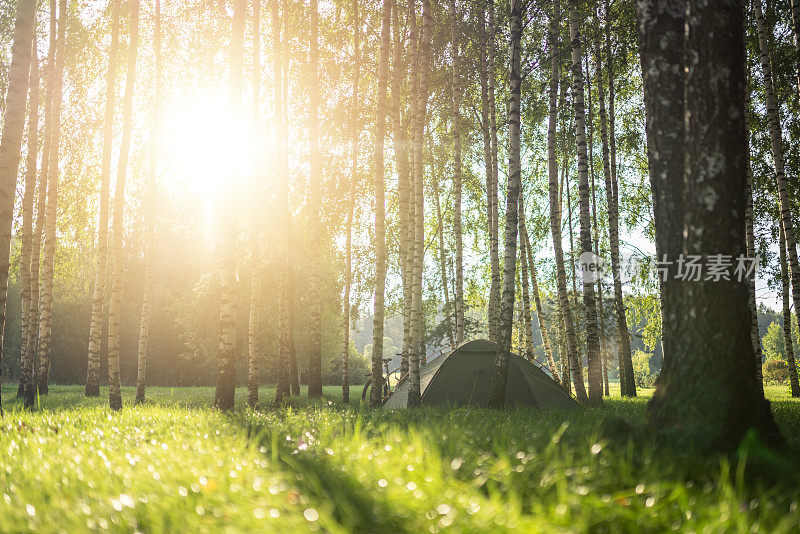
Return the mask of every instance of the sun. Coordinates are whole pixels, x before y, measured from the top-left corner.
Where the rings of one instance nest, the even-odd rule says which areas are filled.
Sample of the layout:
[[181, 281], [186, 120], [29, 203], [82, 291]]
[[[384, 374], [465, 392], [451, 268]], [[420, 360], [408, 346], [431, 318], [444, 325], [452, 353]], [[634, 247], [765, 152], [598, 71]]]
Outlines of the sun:
[[223, 193], [231, 188], [241, 188], [252, 173], [256, 147], [254, 122], [232, 111], [227, 91], [205, 91], [184, 101], [178, 102], [165, 111], [160, 139], [160, 153], [159, 164], [164, 169], [159, 179], [177, 195], [190, 195], [202, 201], [205, 209], [213, 211], [217, 208]]

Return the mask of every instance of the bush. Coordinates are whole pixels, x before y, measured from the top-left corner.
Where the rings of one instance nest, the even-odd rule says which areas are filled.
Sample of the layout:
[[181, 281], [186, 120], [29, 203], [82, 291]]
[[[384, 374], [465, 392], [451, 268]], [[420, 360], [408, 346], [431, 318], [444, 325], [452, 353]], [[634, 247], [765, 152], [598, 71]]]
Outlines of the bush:
[[763, 376], [765, 381], [770, 384], [782, 384], [787, 381], [789, 374], [789, 368], [787, 362], [781, 359], [767, 360], [763, 365]]
[[635, 382], [638, 387], [650, 387], [655, 383], [656, 373], [651, 373], [650, 362], [651, 355], [641, 350], [636, 350], [632, 356], [632, 360]]

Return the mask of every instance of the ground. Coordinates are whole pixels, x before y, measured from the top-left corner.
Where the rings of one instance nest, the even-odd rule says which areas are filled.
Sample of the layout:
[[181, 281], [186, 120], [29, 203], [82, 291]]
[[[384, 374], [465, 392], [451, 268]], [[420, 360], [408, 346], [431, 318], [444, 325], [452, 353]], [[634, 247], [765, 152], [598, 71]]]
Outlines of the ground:
[[[540, 531], [662, 531], [666, 530], [790, 532], [800, 528], [797, 451], [800, 447], [800, 401], [789, 398], [788, 387], [767, 388], [779, 423], [793, 450], [773, 453], [751, 438], [734, 455], [698, 458], [661, 442], [644, 428], [646, 396], [630, 400], [611, 398], [604, 408], [592, 411], [468, 410], [369, 411], [361, 406], [345, 407], [336, 403], [338, 388], [326, 388], [327, 400], [314, 404], [295, 399], [294, 406], [274, 410], [267, 403], [258, 411], [244, 409], [245, 390], [237, 390], [237, 411], [227, 414], [209, 409], [213, 388], [149, 388], [147, 405], [133, 406], [134, 389], [124, 389], [125, 407], [119, 414], [108, 411], [107, 396], [86, 400], [78, 386], [55, 386], [34, 412], [23, 412], [14, 399], [15, 387], [3, 387], [5, 415], [0, 423], [0, 531], [243, 532], [270, 530], [285, 532], [316, 530], [335, 532]], [[274, 391], [263, 389], [261, 398], [271, 400]]]

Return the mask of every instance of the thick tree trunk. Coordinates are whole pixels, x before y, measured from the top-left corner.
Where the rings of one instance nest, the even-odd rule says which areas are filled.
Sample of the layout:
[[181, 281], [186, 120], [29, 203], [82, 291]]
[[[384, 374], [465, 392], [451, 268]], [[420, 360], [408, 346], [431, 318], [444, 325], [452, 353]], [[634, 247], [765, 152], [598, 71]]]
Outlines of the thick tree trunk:
[[451, 20], [452, 76], [452, 122], [454, 161], [453, 177], [454, 183], [454, 197], [453, 228], [455, 244], [455, 286], [454, 291], [456, 344], [461, 344], [464, 340], [464, 328], [465, 314], [463, 288], [463, 249], [461, 216], [462, 196], [461, 140], [460, 111], [460, 77], [458, 18], [455, 0], [450, 0]]
[[794, 41], [796, 53], [796, 75], [798, 92], [800, 93], [800, 0], [790, 0], [792, 15], [792, 24]]
[[[236, 247], [237, 235], [235, 211], [230, 204], [222, 216], [220, 290], [220, 324], [218, 348], [218, 371], [214, 405], [221, 410], [228, 410], [234, 407], [235, 388], [236, 324], [237, 285], [236, 276]], [[233, 5], [233, 19], [231, 43], [230, 76], [230, 98], [232, 113], [237, 117], [241, 115], [243, 56], [247, 3], [243, 0], [236, 0]], [[232, 203], [233, 195], [229, 192], [224, 199]]]
[[36, 217], [32, 240], [30, 266], [30, 303], [28, 337], [26, 344], [26, 361], [31, 368], [30, 378], [25, 385], [25, 406], [30, 408], [34, 405], [37, 388], [37, 380], [35, 374], [37, 370], [36, 360], [39, 328], [39, 299], [40, 291], [39, 280], [42, 236], [44, 227], [47, 195], [47, 183], [49, 172], [50, 150], [52, 134], [52, 101], [55, 70], [54, 66], [56, 43], [56, 8], [55, 0], [50, 0], [50, 11], [49, 49], [46, 67], [46, 85], [44, 109], [44, 138], [38, 179]]
[[514, 309], [517, 250], [518, 219], [521, 182], [520, 130], [521, 94], [521, 42], [523, 27], [522, 14], [522, 0], [511, 0], [510, 23], [510, 100], [508, 110], [509, 140], [508, 179], [506, 201], [505, 242], [502, 290], [502, 298], [500, 302], [500, 319], [497, 331], [497, 347], [495, 355], [494, 370], [489, 392], [488, 407], [499, 408], [504, 405], [512, 331]]
[[386, 133], [387, 99], [390, 41], [391, 0], [382, 0], [382, 20], [378, 74], [376, 117], [376, 131], [374, 151], [375, 236], [376, 277], [374, 299], [372, 370], [372, 385], [370, 396], [370, 406], [376, 409], [381, 403], [383, 392], [380, 386], [383, 382], [382, 365], [383, 353], [385, 280], [386, 276], [385, 213], [384, 145]]
[[354, 208], [356, 196], [358, 177], [358, 168], [359, 130], [358, 123], [359, 115], [358, 96], [361, 52], [360, 47], [360, 36], [359, 7], [358, 0], [353, 0], [354, 54], [354, 68], [352, 86], [352, 103], [350, 123], [351, 129], [351, 174], [348, 186], [348, 195], [346, 229], [346, 250], [344, 282], [342, 330], [343, 339], [342, 354], [342, 399], [343, 403], [349, 403], [350, 394], [349, 387], [350, 311], [351, 306], [350, 297], [352, 281], [352, 232]]
[[[589, 183], [588, 176], [588, 161], [586, 133], [583, 82], [581, 36], [577, 10], [573, 4], [570, 11], [570, 34], [572, 45], [573, 100], [578, 154], [578, 171], [581, 256], [584, 258], [583, 265], [587, 256], [592, 256], [594, 249], [591, 231]], [[583, 275], [583, 299], [585, 315], [588, 374], [588, 399], [590, 405], [602, 405], [603, 388], [602, 383], [602, 371], [597, 320], [597, 310], [595, 299], [594, 279], [590, 276]]]
[[[661, 266], [660, 286], [662, 319], [663, 372], [671, 366], [670, 356], [683, 335], [678, 327], [680, 318], [685, 312], [675, 263], [683, 252], [683, 239], [680, 233], [666, 233], [669, 223], [683, 221], [684, 111], [684, 80], [683, 47], [686, 0], [675, 0], [667, 2], [645, 2], [640, 5], [637, 15], [640, 39], [640, 52], [643, 74], [648, 160], [654, 210], [657, 260], [667, 262]], [[608, 24], [608, 8], [606, 7], [606, 27]], [[620, 361], [620, 378], [623, 379], [622, 366]]]
[[319, 60], [318, 37], [318, 0], [311, 0], [310, 15], [311, 34], [309, 59], [310, 93], [309, 127], [310, 157], [309, 205], [310, 215], [310, 248], [311, 260], [309, 264], [309, 378], [308, 397], [313, 398], [322, 398], [321, 359], [321, 295], [320, 289], [321, 245], [321, 172], [321, 158], [319, 140], [319, 79], [318, 66]]
[[[800, 383], [799, 383], [792, 336], [792, 319], [790, 307], [791, 296], [790, 295], [790, 285], [787, 265], [786, 242], [783, 228], [779, 224], [780, 258], [782, 289], [782, 304], [783, 330], [786, 354], [789, 373], [792, 397], [800, 397]], [[758, 364], [756, 368], [758, 382], [762, 384], [762, 394], [763, 392], [763, 375], [760, 373], [761, 369]]]
[[[561, 205], [558, 168], [556, 153], [557, 109], [559, 69], [559, 55], [552, 52], [549, 88], [549, 114], [547, 143], [550, 211], [550, 222], [556, 265], [559, 310], [564, 331], [564, 350], [561, 356], [562, 364], [568, 370], [571, 364], [574, 368], [572, 373], [567, 372], [562, 380], [569, 385], [568, 375], [573, 373], [577, 400], [583, 404], [588, 402], [582, 376], [582, 370], [578, 363], [576, 335], [568, 297], [566, 282], [566, 272], [562, 244], [561, 221]], [[556, 50], [558, 39], [558, 23], [560, 19], [559, 2], [555, 0], [553, 4], [554, 13], [550, 21], [548, 49], [552, 51]], [[565, 366], [562, 362], [570, 362]]]
[[[11, 65], [9, 71], [9, 83], [5, 101], [6, 106], [0, 148], [0, 231], [2, 235], [0, 239], [0, 334], [4, 334], [9, 272], [12, 225], [14, 213], [14, 202], [22, 141], [25, 123], [27, 97], [29, 90], [29, 76], [31, 69], [32, 47], [35, 31], [35, 14], [36, 2], [32, 0], [20, 0], [17, 5], [17, 11], [14, 26]], [[36, 143], [35, 126], [32, 157], [35, 182]], [[27, 319], [23, 311], [23, 335], [27, 327]], [[27, 184], [30, 178], [26, 177], [26, 186], [25, 199], [29, 197]], [[20, 358], [23, 369], [26, 356], [21, 354]], [[31, 152], [31, 139], [29, 138], [27, 151]], [[32, 196], [27, 203], [32, 210]], [[30, 228], [30, 209], [27, 218]], [[2, 364], [2, 350], [0, 350], [0, 364]], [[34, 75], [38, 85], [38, 74]]]
[[31, 283], [31, 243], [33, 236], [33, 204], [35, 191], [37, 183], [37, 166], [39, 139], [38, 129], [40, 80], [35, 31], [35, 13], [34, 16], [34, 34], [32, 41], [29, 74], [29, 88], [26, 161], [25, 184], [22, 209], [23, 213], [22, 230], [22, 242], [19, 265], [21, 293], [21, 328], [20, 367], [21, 374], [17, 394], [17, 398], [23, 398], [27, 385], [31, 383], [33, 375], [33, 361], [28, 361], [27, 343], [29, 338], [30, 318]]
[[109, 402], [112, 410], [119, 410], [122, 406], [120, 375], [120, 342], [119, 337], [122, 293], [124, 280], [123, 248], [125, 189], [133, 123], [133, 98], [138, 47], [139, 5], [138, 0], [133, 0], [129, 5], [130, 13], [129, 30], [130, 48], [126, 76], [126, 84], [123, 111], [123, 131], [117, 173], [113, 210], [112, 252], [113, 256], [113, 279], [109, 312], [108, 360], [109, 364]]
[[155, 61], [155, 89], [153, 99], [153, 115], [151, 119], [151, 131], [150, 164], [145, 203], [145, 223], [146, 227], [145, 246], [145, 278], [140, 323], [140, 328], [137, 359], [136, 403], [144, 403], [145, 397], [147, 354], [151, 309], [155, 236], [155, 213], [158, 148], [158, 140], [160, 121], [161, 95], [161, 11], [160, 0], [155, 0], [155, 26], [153, 42]]
[[50, 363], [50, 352], [55, 253], [56, 245], [56, 222], [58, 202], [58, 189], [60, 152], [60, 122], [62, 101], [67, 18], [67, 0], [60, 0], [59, 7], [58, 33], [55, 57], [55, 70], [53, 78], [52, 130], [50, 145], [50, 157], [48, 171], [48, 186], [42, 262], [42, 278], [40, 294], [39, 323], [37, 350], [37, 390], [40, 395], [47, 395]]
[[781, 222], [786, 242], [789, 270], [795, 314], [800, 314], [800, 264], [798, 260], [796, 235], [792, 220], [790, 199], [787, 189], [787, 181], [784, 168], [783, 142], [778, 108], [775, 101], [774, 87], [766, 35], [765, 23], [761, 7], [761, 0], [755, 0], [755, 11], [761, 56], [761, 63], [764, 81], [764, 88], [772, 151], [780, 206]]
[[100, 396], [100, 352], [103, 321], [103, 311], [105, 303], [108, 251], [108, 224], [111, 165], [116, 84], [117, 54], [119, 39], [119, 22], [120, 0], [113, 0], [112, 11], [111, 41], [105, 93], [106, 105], [103, 134], [103, 149], [101, 167], [101, 182], [97, 247], [97, 264], [93, 291], [89, 338], [87, 376], [85, 391], [87, 397]]
[[418, 91], [416, 97], [417, 109], [415, 114], [414, 159], [415, 235], [412, 298], [412, 310], [411, 329], [413, 334], [409, 367], [409, 378], [410, 382], [408, 407], [418, 406], [420, 399], [420, 381], [419, 368], [425, 357], [424, 333], [425, 329], [422, 306], [422, 291], [424, 256], [424, 196], [423, 191], [424, 169], [424, 137], [426, 120], [431, 39], [431, 17], [429, 0], [422, 0], [422, 29], [417, 57]]
[[[685, 187], [684, 219], [657, 220], [666, 235], [682, 234], [685, 253], [703, 256], [722, 254], [735, 258], [746, 253], [744, 225], [746, 169], [746, 126], [744, 121], [745, 51], [743, 40], [743, 11], [741, 2], [709, 3], [690, 0], [688, 4], [685, 49], [687, 57], [693, 58], [685, 70], [686, 126], [679, 131], [660, 129], [658, 114], [647, 118], [657, 126], [656, 135], [679, 137], [683, 131], [686, 160], [683, 176]], [[681, 280], [684, 314], [674, 319], [682, 328], [683, 337], [669, 356], [671, 364], [662, 370], [647, 414], [650, 425], [661, 432], [674, 433], [695, 450], [735, 449], [748, 430], [755, 429], [768, 441], [775, 443], [782, 440], [767, 403], [758, 389], [753, 368], [754, 357], [750, 337], [747, 282], [731, 276], [731, 280]], [[648, 100], [670, 97], [647, 84]], [[658, 60], [663, 48], [647, 61]]]

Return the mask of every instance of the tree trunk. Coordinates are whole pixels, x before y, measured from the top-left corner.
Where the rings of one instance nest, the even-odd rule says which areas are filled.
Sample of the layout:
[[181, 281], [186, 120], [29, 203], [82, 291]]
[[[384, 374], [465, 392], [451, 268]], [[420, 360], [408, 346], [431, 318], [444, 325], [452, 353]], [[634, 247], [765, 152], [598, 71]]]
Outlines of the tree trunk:
[[[681, 340], [682, 332], [676, 328], [685, 311], [679, 282], [674, 264], [683, 252], [683, 239], [680, 233], [664, 233], [673, 218], [676, 223], [683, 220], [684, 112], [684, 78], [683, 49], [686, 4], [684, 0], [676, 0], [668, 2], [645, 2], [640, 5], [637, 15], [640, 39], [640, 52], [643, 75], [648, 161], [654, 211], [657, 260], [663, 261], [660, 283], [662, 326], [663, 372], [671, 366], [670, 357]], [[622, 366], [620, 361], [620, 378], [623, 379]], [[606, 5], [606, 27], [609, 18]]]
[[450, 0], [451, 20], [452, 74], [452, 123], [454, 159], [453, 177], [454, 181], [454, 197], [453, 228], [455, 244], [455, 286], [454, 291], [456, 344], [460, 345], [464, 340], [465, 314], [463, 288], [463, 249], [461, 211], [462, 201], [461, 136], [460, 113], [459, 50], [458, 15], [455, 0]]
[[609, 227], [609, 236], [614, 284], [615, 304], [618, 332], [618, 354], [621, 391], [622, 396], [635, 397], [636, 391], [631, 356], [630, 337], [627, 325], [620, 275], [620, 254], [618, 212], [618, 187], [616, 157], [615, 124], [615, 99], [613, 61], [611, 50], [611, 40], [609, 27], [607, 23], [606, 28], [606, 50], [608, 73], [609, 95], [609, 118], [610, 186], [606, 184], [606, 194], [608, 207]]
[[795, 308], [795, 314], [800, 313], [800, 264], [798, 260], [796, 235], [792, 220], [791, 207], [787, 187], [787, 181], [784, 169], [784, 162], [783, 145], [779, 114], [779, 110], [776, 105], [773, 85], [773, 81], [768, 48], [766, 38], [766, 29], [760, 0], [755, 0], [755, 10], [761, 56], [761, 63], [764, 80], [764, 87], [768, 121], [770, 130], [771, 145], [780, 205], [781, 223], [785, 236], [792, 291], [792, 298]]
[[[236, 280], [236, 249], [237, 231], [233, 205], [228, 205], [221, 217], [222, 222], [221, 241], [220, 302], [220, 324], [218, 348], [218, 370], [214, 405], [221, 410], [228, 410], [234, 408], [235, 396], [236, 318], [237, 285]], [[231, 43], [230, 76], [230, 98], [232, 113], [238, 118], [241, 114], [243, 54], [247, 4], [244, 0], [235, 0], [233, 7], [233, 19]], [[232, 204], [233, 196], [229, 191], [225, 196], [226, 201]]]
[[120, 343], [119, 339], [121, 307], [124, 277], [124, 268], [123, 264], [124, 254], [123, 247], [125, 192], [126, 179], [133, 125], [133, 100], [138, 46], [139, 0], [132, 0], [129, 5], [130, 13], [129, 31], [130, 47], [128, 58], [123, 114], [123, 128], [114, 198], [112, 243], [113, 259], [113, 279], [109, 312], [108, 360], [109, 364], [109, 402], [112, 410], [119, 410], [122, 406], [120, 374]]
[[52, 101], [55, 70], [54, 66], [56, 43], [56, 8], [55, 0], [50, 0], [50, 11], [49, 49], [46, 67], [46, 80], [43, 146], [38, 181], [36, 216], [35, 227], [32, 238], [30, 266], [30, 303], [28, 337], [26, 345], [26, 361], [31, 368], [30, 373], [30, 379], [25, 383], [26, 389], [24, 393], [26, 407], [32, 407], [35, 401], [37, 386], [37, 378], [34, 374], [37, 370], [36, 360], [39, 329], [39, 301], [40, 289], [39, 282], [41, 247], [45, 218], [47, 194], [47, 183], [49, 172], [50, 150], [52, 135]]
[[[247, 382], [248, 398], [247, 402], [250, 407], [255, 408], [258, 403], [258, 388], [260, 379], [259, 340], [261, 300], [261, 284], [263, 259], [261, 243], [261, 228], [263, 224], [259, 212], [263, 207], [261, 203], [264, 185], [261, 181], [262, 176], [260, 160], [261, 155], [257, 154], [254, 160], [253, 171], [253, 191], [255, 202], [253, 213], [254, 224], [251, 231], [251, 270], [250, 299], [248, 326], [248, 378]], [[261, 0], [253, 0], [253, 28], [252, 43], [253, 57], [252, 61], [253, 67], [252, 92], [253, 104], [253, 126], [256, 137], [260, 139], [260, 126], [261, 122], [260, 109], [260, 91], [261, 87], [260, 70], [261, 66], [260, 53], [260, 20]]]
[[[779, 224], [780, 258], [782, 289], [782, 303], [783, 307], [782, 311], [784, 340], [791, 387], [792, 397], [800, 397], [800, 383], [798, 383], [798, 376], [794, 351], [792, 333], [792, 319], [790, 307], [790, 285], [787, 265], [786, 242], [783, 228]], [[763, 392], [763, 377], [759, 372], [761, 366], [756, 366], [757, 379], [762, 385], [762, 394]], [[756, 353], [757, 357], [760, 355]]]
[[375, 236], [376, 280], [374, 299], [372, 370], [372, 385], [370, 396], [370, 406], [374, 408], [380, 406], [383, 393], [381, 385], [383, 381], [382, 366], [383, 353], [385, 280], [386, 276], [385, 211], [384, 146], [386, 131], [388, 72], [390, 41], [391, 0], [382, 0], [382, 19], [380, 53], [378, 76], [376, 115], [376, 133], [374, 151]]
[[434, 197], [438, 223], [437, 233], [439, 248], [439, 257], [441, 281], [444, 296], [443, 317], [446, 325], [446, 329], [450, 346], [455, 346], [454, 330], [451, 319], [451, 306], [449, 294], [447, 270], [447, 265], [444, 240], [444, 222], [442, 214], [439, 185], [439, 181], [435, 167], [435, 159], [431, 148], [431, 171], [432, 181], [434, 185]]
[[294, 285], [290, 285], [288, 289], [287, 311], [286, 354], [284, 374], [287, 375], [286, 382], [286, 393], [296, 396], [300, 395], [299, 367], [295, 343], [295, 294]]
[[541, 335], [544, 347], [545, 354], [548, 366], [556, 382], [561, 383], [561, 378], [555, 363], [553, 348], [551, 344], [541, 303], [537, 277], [536, 267], [533, 255], [526, 223], [524, 205], [521, 201], [520, 206], [520, 246], [524, 247], [526, 262], [522, 265], [526, 266], [530, 273], [531, 289]]
[[[409, 163], [409, 144], [407, 132], [407, 118], [405, 123], [401, 117], [401, 100], [403, 79], [409, 73], [406, 64], [403, 60], [403, 48], [399, 15], [399, 5], [396, 1], [393, 7], [394, 47], [392, 81], [392, 115], [393, 143], [397, 165], [398, 182], [399, 226], [398, 236], [400, 256], [399, 260], [403, 289], [403, 342], [401, 360], [401, 376], [405, 376], [408, 371], [408, 365], [412, 336], [410, 327], [412, 310], [413, 235], [412, 221], [414, 209], [412, 203], [412, 178]], [[408, 22], [411, 27], [411, 37], [410, 54], [413, 58], [416, 46], [415, 27], [413, 17], [413, 0], [410, 0]], [[412, 115], [415, 104], [413, 97], [409, 98], [412, 110], [408, 115]], [[411, 95], [415, 94], [413, 79], [410, 84]], [[412, 78], [416, 69], [412, 69]]]
[[[27, 97], [29, 90], [29, 74], [31, 70], [32, 48], [35, 32], [35, 14], [36, 2], [32, 0], [19, 0], [14, 26], [11, 65], [9, 71], [9, 83], [5, 101], [6, 106], [0, 145], [0, 212], [0, 223], [2, 230], [0, 241], [0, 301], [0, 335], [5, 331], [6, 305], [10, 264], [10, 254], [12, 227], [14, 212], [14, 204], [22, 141], [25, 123]], [[36, 138], [34, 126], [33, 155], [28, 157], [28, 161], [33, 161], [34, 180], [35, 182]], [[23, 311], [23, 334], [25, 334], [27, 320]], [[20, 358], [23, 369], [26, 356], [21, 354]], [[29, 197], [27, 176], [25, 198]], [[28, 152], [32, 151], [30, 137], [28, 143]], [[0, 366], [2, 363], [2, 350], [0, 350]], [[27, 203], [32, 207], [32, 196]], [[28, 226], [30, 226], [30, 213], [28, 212]], [[38, 74], [33, 74], [36, 80], [38, 85]]]
[[[685, 127], [681, 131], [657, 129], [655, 134], [672, 137], [684, 136], [686, 163], [683, 176], [685, 187], [684, 219], [657, 220], [666, 235], [682, 234], [685, 253], [703, 256], [721, 254], [736, 258], [746, 253], [744, 225], [746, 169], [746, 126], [744, 121], [745, 51], [743, 40], [743, 10], [740, 2], [712, 4], [690, 0], [688, 4], [685, 47], [686, 57], [693, 58], [685, 70]], [[673, 433], [694, 450], [735, 449], [748, 430], [755, 429], [769, 442], [780, 443], [782, 439], [770, 412], [769, 404], [758, 390], [753, 369], [754, 358], [750, 336], [747, 282], [733, 277], [729, 280], [681, 280], [684, 314], [673, 319], [682, 327], [682, 339], [669, 356], [671, 364], [661, 371], [655, 394], [648, 408], [648, 423], [660, 432]], [[654, 90], [647, 100], [669, 97]], [[659, 116], [652, 115], [647, 119], [658, 126]], [[659, 28], [645, 25], [645, 36], [652, 39], [646, 32]], [[664, 48], [647, 61], [657, 61]], [[645, 1], [639, 9], [649, 7]]]
[[792, 15], [792, 24], [794, 41], [796, 53], [796, 75], [798, 92], [800, 93], [800, 0], [790, 0]]
[[311, 260], [309, 264], [309, 381], [308, 394], [309, 398], [322, 398], [321, 359], [321, 294], [320, 290], [321, 242], [321, 159], [319, 141], [319, 80], [318, 65], [319, 61], [318, 38], [318, 0], [311, 0], [310, 13], [311, 34], [309, 60], [310, 77], [309, 122], [310, 162], [309, 200], [310, 220], [310, 248]]
[[[499, 266], [497, 234], [494, 229], [497, 228], [495, 203], [497, 199], [497, 184], [495, 180], [492, 135], [490, 112], [491, 104], [489, 95], [490, 87], [494, 87], [490, 81], [492, 66], [490, 58], [494, 53], [488, 50], [494, 47], [489, 44], [494, 42], [491, 24], [488, 34], [485, 28], [485, 15], [480, 11], [481, 36], [480, 67], [481, 93], [481, 123], [482, 129], [486, 192], [487, 220], [487, 234], [489, 243], [490, 261], [490, 277], [489, 300], [487, 313], [488, 335], [489, 339], [494, 341], [496, 336], [497, 312], [497, 302], [499, 298]], [[488, 7], [493, 10], [493, 0]]]
[[[403, 351], [401, 362], [401, 376], [405, 376], [409, 373], [411, 354], [417, 349], [413, 348], [413, 318], [414, 311], [413, 302], [414, 270], [416, 239], [415, 235], [416, 227], [416, 197], [415, 174], [416, 170], [414, 159], [416, 143], [417, 127], [416, 117], [418, 105], [417, 101], [419, 74], [417, 59], [419, 51], [418, 42], [419, 29], [417, 24], [415, 10], [415, 0], [408, 0], [408, 24], [410, 28], [409, 42], [410, 70], [409, 120], [411, 127], [410, 144], [411, 148], [404, 151], [409, 158], [398, 158], [399, 185], [403, 185], [402, 173], [405, 162], [409, 160], [407, 187], [399, 191], [399, 196], [403, 197], [403, 191], [407, 191], [405, 206], [406, 223], [402, 231], [405, 235], [406, 251], [403, 263], [405, 270], [406, 284], [404, 288], [404, 328]], [[404, 149], [408, 145], [402, 142], [406, 139], [403, 131], [398, 139], [399, 147]]]
[[27, 151], [26, 160], [25, 185], [22, 209], [23, 213], [22, 232], [22, 242], [19, 265], [21, 293], [21, 328], [20, 367], [21, 373], [17, 394], [17, 398], [23, 398], [28, 384], [33, 380], [33, 361], [28, 361], [27, 343], [29, 338], [30, 318], [31, 283], [31, 243], [33, 236], [33, 204], [37, 178], [39, 97], [40, 81], [38, 58], [35, 31], [36, 26], [34, 13], [33, 31], [29, 72], [29, 86]]
[[[519, 233], [520, 262], [521, 276], [522, 298], [522, 318], [524, 334], [524, 343], [526, 358], [530, 361], [534, 361], [535, 357], [533, 341], [531, 301], [530, 296], [529, 269], [528, 265], [527, 244], [528, 238], [526, 225], [524, 197], [524, 191], [521, 185], [518, 199]], [[543, 339], [546, 334], [542, 331]]]
[[512, 0], [510, 15], [510, 100], [508, 109], [509, 139], [509, 165], [506, 201], [505, 243], [502, 291], [502, 298], [500, 304], [500, 319], [497, 332], [497, 347], [495, 355], [494, 370], [487, 403], [489, 407], [498, 408], [504, 406], [512, 330], [515, 294], [516, 261], [519, 202], [521, 185], [520, 129], [521, 93], [521, 41], [523, 28], [522, 15], [522, 0]]
[[[579, 209], [580, 219], [580, 239], [582, 262], [582, 268], [588, 263], [587, 258], [593, 254], [593, 243], [591, 231], [589, 182], [588, 177], [588, 161], [585, 118], [582, 61], [582, 47], [577, 9], [571, 5], [570, 16], [570, 34], [572, 45], [572, 53], [573, 99], [578, 155]], [[594, 278], [584, 273], [583, 280], [583, 298], [586, 326], [586, 338], [588, 373], [588, 403], [595, 406], [602, 404], [603, 390], [597, 319], [597, 309], [595, 301]]]
[[499, 186], [498, 145], [498, 130], [496, 118], [495, 83], [495, 37], [497, 30], [495, 19], [495, 0], [488, 0], [487, 8], [489, 21], [487, 50], [488, 60], [488, 99], [490, 126], [492, 184], [489, 190], [491, 211], [490, 257], [491, 263], [490, 321], [489, 331], [493, 336], [492, 341], [497, 339], [501, 309], [501, 279], [499, 253], [499, 207], [498, 190]]
[[37, 351], [38, 365], [36, 378], [38, 393], [42, 395], [48, 394], [48, 382], [50, 363], [50, 351], [55, 252], [56, 246], [56, 223], [58, 199], [60, 124], [62, 102], [67, 16], [67, 0], [61, 0], [59, 4], [58, 39], [56, 44], [55, 63], [53, 80], [52, 129], [50, 145], [50, 157], [48, 171], [48, 187], [42, 263], [42, 278], [40, 295], [39, 324]]
[[154, 230], [155, 222], [156, 182], [157, 178], [156, 174], [158, 155], [158, 140], [160, 121], [161, 95], [161, 11], [160, 0], [155, 0], [155, 26], [153, 42], [155, 61], [155, 89], [153, 99], [153, 115], [151, 119], [151, 132], [150, 165], [145, 202], [145, 223], [146, 227], [145, 246], [145, 278], [141, 313], [137, 363], [137, 376], [136, 403], [142, 403], [145, 399], [145, 394], [147, 359], [147, 351], [151, 310], [154, 253], [155, 241]]
[[111, 41], [105, 93], [106, 103], [103, 136], [103, 150], [101, 168], [101, 182], [97, 247], [97, 265], [94, 284], [89, 337], [87, 375], [85, 390], [86, 397], [100, 396], [100, 354], [107, 271], [108, 247], [108, 225], [110, 181], [116, 84], [117, 54], [119, 39], [119, 22], [120, 0], [114, 0], [112, 4], [112, 16]]
[[[582, 370], [579, 365], [574, 365], [572, 362], [578, 363], [576, 335], [568, 297], [566, 282], [566, 272], [562, 244], [561, 221], [561, 205], [558, 168], [556, 153], [557, 111], [559, 67], [559, 55], [552, 52], [550, 74], [548, 135], [547, 139], [550, 215], [550, 223], [556, 264], [559, 311], [564, 330], [564, 351], [561, 362], [571, 362], [563, 367], [568, 369], [572, 364], [577, 400], [583, 404], [588, 401], [583, 383]], [[558, 23], [560, 19], [559, 2], [555, 0], [553, 4], [554, 13], [550, 21], [548, 49], [552, 51], [556, 50], [558, 39]], [[566, 372], [563, 382], [570, 384]]]
[[423, 154], [428, 94], [428, 85], [431, 39], [431, 17], [429, 0], [422, 0], [422, 28], [417, 59], [418, 81], [417, 108], [414, 118], [415, 122], [414, 170], [415, 222], [414, 237], [415, 241], [414, 252], [411, 329], [413, 333], [409, 371], [410, 384], [408, 406], [415, 407], [420, 403], [420, 382], [419, 367], [425, 358], [424, 327], [422, 305], [422, 290], [424, 255], [424, 196], [423, 192], [424, 166]]
[[356, 197], [358, 174], [359, 127], [358, 122], [359, 117], [358, 94], [360, 74], [360, 25], [358, 0], [353, 0], [352, 4], [354, 21], [353, 25], [354, 31], [354, 68], [352, 86], [352, 106], [350, 123], [351, 129], [351, 174], [348, 186], [348, 194], [346, 228], [346, 252], [344, 282], [342, 331], [343, 338], [342, 355], [342, 399], [344, 403], [349, 403], [350, 392], [349, 385], [350, 311], [351, 306], [350, 297], [352, 281], [352, 232], [354, 208]]

